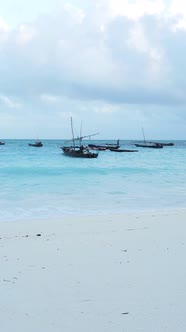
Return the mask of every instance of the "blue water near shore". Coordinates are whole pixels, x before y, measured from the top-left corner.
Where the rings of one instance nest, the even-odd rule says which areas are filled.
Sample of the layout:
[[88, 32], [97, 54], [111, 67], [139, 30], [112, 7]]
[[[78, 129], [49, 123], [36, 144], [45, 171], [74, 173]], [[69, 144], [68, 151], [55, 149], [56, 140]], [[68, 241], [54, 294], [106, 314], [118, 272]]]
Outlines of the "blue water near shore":
[[[150, 149], [138, 148], [138, 153], [116, 153], [108, 150], [100, 152], [97, 159], [79, 159], [64, 156], [60, 148], [65, 140], [43, 140], [44, 146], [40, 148], [28, 147], [28, 140], [6, 140], [6, 144], [0, 147], [0, 221], [13, 220], [23, 220], [49, 218], [56, 218], [72, 214], [85, 215], [145, 211], [149, 210], [182, 208], [186, 208], [186, 141], [175, 141], [175, 146], [161, 149]], [[120, 148], [135, 148], [130, 141], [122, 140]], [[107, 141], [92, 141], [91, 143], [103, 144]], [[116, 143], [110, 139], [109, 143]]]

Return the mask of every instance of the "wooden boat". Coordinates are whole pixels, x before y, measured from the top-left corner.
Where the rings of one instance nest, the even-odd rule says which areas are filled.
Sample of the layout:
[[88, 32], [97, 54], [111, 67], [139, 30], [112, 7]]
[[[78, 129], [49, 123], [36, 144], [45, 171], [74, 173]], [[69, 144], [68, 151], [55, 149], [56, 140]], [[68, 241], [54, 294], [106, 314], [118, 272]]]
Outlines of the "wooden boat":
[[115, 144], [107, 143], [106, 144], [106, 149], [115, 148], [115, 149], [119, 149], [120, 145], [119, 142], [119, 138]]
[[113, 149], [119, 149], [120, 145], [119, 144], [119, 138], [116, 143], [112, 144], [113, 143], [105, 143], [105, 145], [104, 145], [88, 144], [88, 147], [93, 150], [103, 151]]
[[160, 143], [164, 146], [174, 146], [174, 143]]
[[98, 153], [94, 153], [89, 151], [90, 150], [82, 146], [79, 147], [81, 148], [67, 147], [64, 146], [62, 147], [61, 148], [64, 154], [71, 157], [82, 158], [96, 158], [98, 157]]
[[138, 152], [138, 150], [130, 149], [123, 149], [109, 148], [110, 151], [119, 152]]
[[149, 148], [158, 149], [163, 148], [163, 145], [159, 143], [151, 143], [145, 142], [144, 144], [140, 143], [133, 144], [137, 147]]
[[[94, 153], [90, 151], [88, 147], [84, 147], [82, 144], [82, 140], [83, 138], [93, 136], [98, 134], [93, 134], [86, 136], [81, 136], [81, 134], [80, 133], [80, 137], [74, 138], [74, 132], [73, 127], [72, 118], [71, 116], [71, 121], [72, 139], [73, 145], [71, 146], [65, 146], [61, 147], [62, 151], [63, 151], [64, 155], [77, 158], [96, 158], [98, 157], [98, 153]], [[74, 142], [78, 140], [79, 142], [79, 146], [76, 146]]]
[[0, 145], [5, 145], [5, 142], [0, 141]]
[[43, 143], [40, 141], [38, 141], [34, 143], [30, 143], [27, 145], [34, 147], [43, 147]]
[[146, 141], [143, 127], [142, 126], [142, 130], [144, 141], [144, 143], [137, 143], [133, 144], [137, 147], [148, 148], [158, 149], [163, 148], [163, 144], [154, 142], [148, 142]]
[[91, 150], [104, 151], [108, 148], [105, 146], [92, 144], [88, 144], [88, 146]]
[[164, 146], [174, 146], [174, 143], [164, 143], [160, 142], [162, 143], [158, 142], [150, 142], [148, 143], [153, 143], [160, 144]]

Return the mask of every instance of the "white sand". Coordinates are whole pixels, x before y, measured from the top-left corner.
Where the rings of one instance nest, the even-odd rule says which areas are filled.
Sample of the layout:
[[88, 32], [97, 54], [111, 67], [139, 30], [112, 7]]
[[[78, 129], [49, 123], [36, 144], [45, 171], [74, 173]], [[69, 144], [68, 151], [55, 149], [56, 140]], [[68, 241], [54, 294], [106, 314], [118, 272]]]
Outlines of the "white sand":
[[[158, 212], [145, 214], [64, 218], [58, 221], [18, 222], [0, 223], [0, 331], [5, 332], [152, 332], [186, 332], [186, 210], [168, 212]], [[42, 236], [35, 236], [38, 232]]]

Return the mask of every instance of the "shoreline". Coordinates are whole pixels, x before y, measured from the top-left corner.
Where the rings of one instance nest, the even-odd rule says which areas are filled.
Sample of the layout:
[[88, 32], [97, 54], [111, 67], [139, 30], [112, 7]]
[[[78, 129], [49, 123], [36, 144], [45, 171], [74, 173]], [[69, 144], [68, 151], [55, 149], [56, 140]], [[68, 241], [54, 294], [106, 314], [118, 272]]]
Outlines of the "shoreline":
[[167, 207], [155, 208], [143, 209], [139, 210], [139, 209], [134, 210], [130, 209], [130, 210], [114, 212], [116, 210], [107, 212], [105, 211], [101, 213], [97, 212], [93, 213], [92, 212], [80, 214], [81, 213], [69, 213], [61, 215], [56, 215], [53, 217], [42, 216], [33, 218], [34, 217], [26, 217], [22, 216], [21, 218], [17, 217], [17, 215], [15, 219], [11, 218], [5, 219], [0, 218], [0, 225], [6, 223], [25, 223], [44, 222], [48, 222], [64, 220], [82, 219], [87, 218], [107, 218], [108, 216], [112, 216], [117, 218], [123, 216], [134, 216], [138, 215], [143, 216], [154, 214], [164, 214], [164, 213], [168, 214], [185, 212], [186, 214], [186, 208], [182, 206], [178, 206], [180, 207]]
[[186, 244], [185, 237], [186, 227], [185, 223], [186, 209], [177, 209], [142, 213], [89, 216], [66, 216], [61, 218], [28, 222], [0, 222], [0, 265], [1, 275], [0, 280], [1, 306], [0, 317], [2, 332], [19, 331], [64, 332], [93, 332], [97, 331], [102, 332], [136, 332], [141, 331], [150, 332], [181, 332], [186, 329], [185, 304], [186, 287], [185, 282], [185, 267]]

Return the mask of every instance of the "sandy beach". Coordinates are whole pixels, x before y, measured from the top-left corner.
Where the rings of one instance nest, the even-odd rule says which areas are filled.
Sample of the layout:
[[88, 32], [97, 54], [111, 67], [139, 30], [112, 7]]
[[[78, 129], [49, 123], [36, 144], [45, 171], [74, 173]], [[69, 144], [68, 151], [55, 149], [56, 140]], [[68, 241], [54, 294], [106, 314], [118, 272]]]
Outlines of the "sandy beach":
[[186, 330], [185, 302], [186, 292], [186, 251], [185, 230], [186, 210], [177, 210], [146, 213], [103, 216], [75, 217], [66, 217], [59, 220], [46, 220], [21, 222], [0, 222], [0, 328], [2, 332], [62, 332], [73, 332], [77, 331], [86, 332], [142, 332], [182, 332]]

